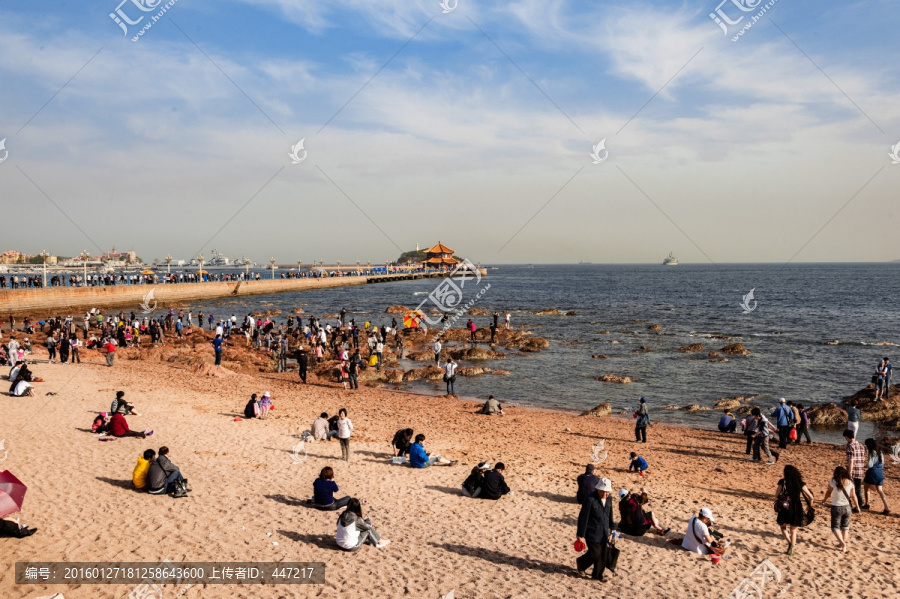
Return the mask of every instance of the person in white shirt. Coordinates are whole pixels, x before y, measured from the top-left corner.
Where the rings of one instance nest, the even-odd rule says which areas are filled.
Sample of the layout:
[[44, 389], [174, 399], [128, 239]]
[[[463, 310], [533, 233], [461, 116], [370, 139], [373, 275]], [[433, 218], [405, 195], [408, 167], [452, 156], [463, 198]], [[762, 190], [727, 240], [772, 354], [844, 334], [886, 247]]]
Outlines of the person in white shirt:
[[382, 539], [374, 528], [370, 519], [364, 518], [360, 501], [356, 498], [351, 498], [345, 510], [338, 519], [336, 535], [337, 546], [346, 551], [355, 551], [368, 541], [377, 548], [381, 549], [391, 542], [386, 539]]
[[841, 553], [847, 553], [850, 534], [851, 509], [859, 513], [860, 508], [855, 491], [854, 483], [845, 467], [839, 465], [835, 470], [823, 500], [824, 505], [830, 505], [831, 513], [831, 526], [832, 532], [840, 544]]
[[216, 336], [223, 337], [224, 335], [224, 331], [220, 320], [220, 323], [216, 325], [215, 334]]
[[451, 356], [445, 365], [444, 370], [445, 368], [444, 380], [446, 384], [448, 395], [454, 395], [455, 372], [457, 368], [457, 364]]
[[375, 353], [377, 357], [378, 361], [376, 366], [376, 370], [380, 372], [383, 358], [383, 353], [384, 347], [383, 343], [379, 340], [375, 346]]
[[710, 547], [716, 542], [710, 532], [709, 525], [715, 521], [712, 512], [709, 508], [702, 508], [698, 516], [693, 516], [689, 521], [686, 533], [681, 547], [696, 554], [705, 555], [713, 553]]
[[348, 417], [346, 408], [341, 408], [338, 413], [337, 428], [337, 436], [340, 443], [342, 454], [342, 458], [349, 463], [350, 449], [350, 440], [353, 430], [353, 426], [352, 422]]
[[440, 367], [440, 357], [442, 346], [439, 339], [436, 339], [433, 346], [433, 350], [435, 357], [435, 362], [438, 367]]
[[14, 336], [11, 336], [8, 345], [9, 359], [12, 365], [15, 366], [18, 360], [18, 351], [19, 345]]

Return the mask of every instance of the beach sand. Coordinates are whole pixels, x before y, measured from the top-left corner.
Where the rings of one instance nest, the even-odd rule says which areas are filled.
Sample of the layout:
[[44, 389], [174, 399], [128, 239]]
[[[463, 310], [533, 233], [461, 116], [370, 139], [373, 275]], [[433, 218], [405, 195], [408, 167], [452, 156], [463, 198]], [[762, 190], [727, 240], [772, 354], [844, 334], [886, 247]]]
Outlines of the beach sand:
[[[33, 398], [0, 397], [0, 432], [9, 454], [0, 467], [11, 469], [29, 488], [21, 521], [40, 530], [25, 540], [0, 539], [4, 566], [0, 571], [0, 597], [33, 598], [62, 592], [67, 599], [125, 597], [134, 588], [126, 585], [56, 586], [14, 584], [15, 561], [321, 561], [326, 563], [326, 584], [310, 586], [166, 586], [162, 597], [441, 597], [453, 590], [457, 598], [614, 596], [619, 597], [725, 597], [767, 557], [780, 570], [783, 580], [766, 584], [764, 597], [900, 597], [900, 519], [873, 511], [853, 518], [851, 554], [841, 555], [829, 530], [829, 509], [820, 503], [833, 467], [845, 461], [842, 447], [816, 444], [787, 449], [777, 467], [747, 463], [743, 437], [671, 426], [651, 426], [647, 445], [633, 443], [633, 420], [586, 417], [509, 406], [505, 417], [476, 415], [480, 403], [367, 388], [352, 392], [310, 376], [310, 385], [298, 385], [295, 374], [200, 376], [187, 367], [161, 362], [122, 360], [109, 369], [96, 354], [81, 365], [37, 364], [32, 369], [44, 379]], [[607, 584], [575, 577], [573, 546], [578, 508], [574, 501], [575, 479], [585, 468], [593, 443], [604, 437], [610, 455], [597, 472], [612, 479], [614, 489], [646, 487], [652, 498], [651, 508], [675, 537], [684, 535], [687, 519], [705, 505], [713, 509], [721, 530], [735, 542], [729, 559], [716, 563], [676, 548], [655, 535], [621, 538], [619, 569]], [[313, 510], [303, 504], [321, 467], [333, 466], [341, 493], [367, 499], [366, 513], [392, 545], [380, 550], [367, 545], [355, 553], [340, 552], [333, 543], [337, 513]], [[785, 464], [797, 464], [819, 501], [815, 523], [800, 531], [795, 557], [786, 557], [772, 507], [776, 483]], [[194, 491], [188, 499], [151, 496], [130, 491], [131, 470], [142, 450], [166, 445]], [[355, 426], [350, 464], [341, 461], [338, 442], [309, 443], [306, 461], [294, 463], [292, 446], [321, 410], [331, 414], [345, 406]], [[106, 410], [120, 388], [143, 416], [128, 418], [132, 430], [155, 429], [154, 437], [100, 442], [88, 430], [97, 411]], [[390, 440], [397, 429], [408, 426], [426, 434], [425, 449], [461, 462], [419, 471], [389, 464]], [[458, 489], [472, 466], [482, 460], [503, 461], [513, 494], [495, 502], [464, 498]], [[251, 392], [272, 391], [276, 408], [267, 421], [235, 421]], [[646, 479], [622, 471], [632, 450], [639, 451], [651, 465]], [[899, 512], [898, 467], [887, 464], [885, 488]]]

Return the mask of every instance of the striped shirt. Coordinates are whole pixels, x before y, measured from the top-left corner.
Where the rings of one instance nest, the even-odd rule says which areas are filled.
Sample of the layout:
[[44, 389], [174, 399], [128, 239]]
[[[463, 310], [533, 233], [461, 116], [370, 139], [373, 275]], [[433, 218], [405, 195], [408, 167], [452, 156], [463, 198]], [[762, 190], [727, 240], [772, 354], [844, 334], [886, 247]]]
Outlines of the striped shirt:
[[867, 452], [864, 446], [856, 440], [848, 442], [846, 451], [848, 463], [848, 468], [851, 478], [856, 479], [860, 479], [864, 478], [867, 461]]

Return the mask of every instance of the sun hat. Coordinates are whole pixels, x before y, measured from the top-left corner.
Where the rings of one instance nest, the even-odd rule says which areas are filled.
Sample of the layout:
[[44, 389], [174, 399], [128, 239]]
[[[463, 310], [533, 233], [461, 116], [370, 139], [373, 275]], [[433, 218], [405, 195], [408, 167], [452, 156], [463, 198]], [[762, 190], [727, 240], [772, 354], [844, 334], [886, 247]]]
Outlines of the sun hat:
[[618, 495], [620, 499], [624, 497], [628, 494], [628, 491], [625, 489], [621, 489], [618, 493]]
[[479, 463], [477, 467], [481, 470], [490, 470], [492, 467], [487, 461]]
[[779, 399], [780, 403], [786, 403], [786, 399], [783, 397]]
[[263, 393], [263, 397], [270, 397], [270, 393], [271, 392], [267, 391]]
[[713, 516], [713, 512], [708, 508], [705, 507], [700, 510], [700, 516], [707, 518], [712, 522], [716, 522]]
[[612, 488], [611, 481], [607, 478], [600, 478], [596, 484], [594, 488], [594, 492], [600, 491], [601, 492], [605, 492], [609, 493], [612, 492]]

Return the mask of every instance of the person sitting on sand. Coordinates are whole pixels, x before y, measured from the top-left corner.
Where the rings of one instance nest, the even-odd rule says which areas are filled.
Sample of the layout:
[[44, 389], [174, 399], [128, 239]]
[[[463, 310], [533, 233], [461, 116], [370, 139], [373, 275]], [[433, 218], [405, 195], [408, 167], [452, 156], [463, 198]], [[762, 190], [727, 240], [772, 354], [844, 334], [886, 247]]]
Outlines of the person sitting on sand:
[[11, 385], [10, 391], [10, 395], [15, 397], [34, 396], [34, 389], [30, 382], [25, 380], [20, 377]]
[[[182, 475], [179, 468], [168, 458], [169, 448], [165, 446], [160, 447], [158, 457], [150, 465], [147, 477], [148, 491], [151, 494], [164, 494], [173, 492], [175, 483], [179, 481], [183, 481], [186, 487], [188, 481]], [[191, 489], [185, 489], [189, 492]]]
[[723, 415], [720, 419], [718, 426], [718, 431], [725, 433], [734, 433], [736, 430], [737, 422], [733, 414], [726, 409]]
[[322, 412], [318, 418], [313, 421], [310, 431], [304, 431], [304, 437], [316, 441], [322, 441], [329, 440], [337, 435], [337, 430], [330, 430], [328, 416], [327, 412]]
[[99, 434], [108, 432], [109, 418], [107, 412], [100, 412], [97, 417], [93, 421], [91, 429], [92, 433]]
[[374, 527], [370, 519], [363, 517], [362, 506], [358, 498], [351, 498], [345, 510], [340, 516], [337, 523], [336, 540], [337, 545], [343, 550], [350, 552], [356, 551], [367, 542], [380, 549], [388, 545], [390, 541], [386, 539], [382, 539]]
[[391, 443], [392, 447], [395, 448], [397, 457], [401, 457], [409, 454], [410, 448], [412, 444], [414, 431], [410, 428], [401, 429], [396, 432]]
[[115, 413], [111, 416], [108, 428], [109, 434], [115, 437], [137, 437], [142, 439], [153, 434], [153, 430], [143, 432], [131, 431], [125, 418], [121, 413]]
[[260, 399], [258, 403], [259, 412], [258, 419], [265, 419], [268, 413], [274, 406], [273, 402], [272, 402], [270, 393], [269, 391], [265, 391]]
[[502, 416], [503, 412], [502, 406], [499, 401], [495, 399], [493, 395], [489, 395], [488, 399], [483, 406], [481, 413], [489, 415], [498, 414]]
[[30, 536], [37, 532], [38, 529], [22, 525], [16, 522], [0, 518], [0, 537], [23, 538]]
[[429, 456], [425, 450], [423, 444], [426, 435], [419, 433], [415, 438], [415, 442], [410, 446], [409, 453], [409, 463], [412, 468], [426, 468], [437, 463], [444, 464], [452, 464], [451, 461], [444, 459], [437, 455]]
[[147, 479], [150, 467], [156, 456], [156, 451], [152, 449], [147, 449], [138, 457], [136, 465], [133, 471], [132, 480], [134, 488], [139, 491], [143, 491], [147, 490]]
[[686, 534], [681, 546], [689, 551], [702, 555], [715, 554], [723, 554], [729, 543], [719, 543], [715, 537], [717, 533], [710, 528], [710, 525], [715, 522], [712, 511], [708, 508], [704, 507], [700, 511], [698, 515], [693, 517], [689, 520]]
[[257, 394], [253, 393], [250, 399], [244, 409], [244, 419], [253, 419], [259, 417], [260, 410], [257, 399]]
[[631, 452], [630, 457], [631, 461], [628, 470], [630, 472], [637, 472], [643, 476], [644, 471], [648, 468], [648, 464], [644, 458], [639, 456], [635, 452]]
[[327, 466], [320, 471], [320, 476], [313, 482], [313, 504], [319, 509], [329, 511], [334, 511], [347, 506], [351, 499], [348, 495], [336, 500], [333, 494], [340, 490], [334, 480], [334, 472], [331, 467]]
[[466, 478], [461, 487], [462, 494], [467, 497], [476, 498], [480, 496], [484, 483], [484, 472], [492, 468], [487, 462], [482, 462], [472, 468], [470, 475]]
[[497, 462], [493, 469], [484, 474], [484, 480], [481, 493], [480, 498], [491, 500], [499, 500], [503, 495], [507, 495], [512, 493], [510, 489], [505, 482], [503, 474], [505, 470], [505, 465], [501, 462]]
[[632, 493], [625, 489], [621, 489], [618, 494], [619, 500], [619, 508], [621, 520], [620, 525], [620, 531], [631, 536], [642, 536], [650, 529], [663, 536], [669, 532], [669, 528], [663, 529], [653, 513], [644, 511], [643, 506], [650, 501], [647, 494], [642, 488], [640, 496]]
[[111, 414], [120, 413], [118, 414], [139, 416], [141, 415], [134, 410], [134, 405], [129, 403], [124, 399], [125, 393], [124, 391], [117, 391], [116, 398], [112, 401], [110, 411]]
[[594, 464], [587, 464], [585, 468], [585, 472], [577, 477], [577, 483], [576, 502], [579, 504], [583, 504], [596, 487], [600, 479], [594, 474], [595, 470]]

